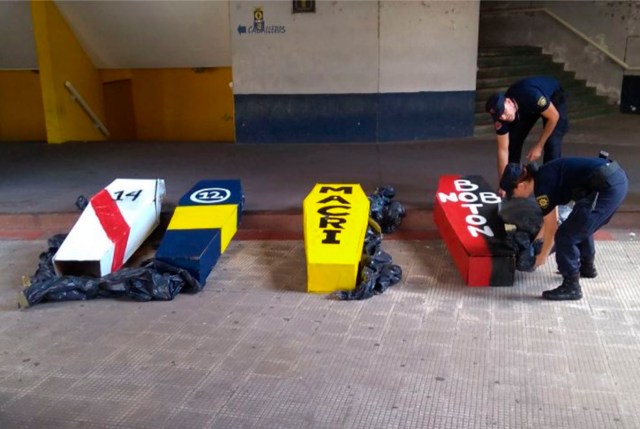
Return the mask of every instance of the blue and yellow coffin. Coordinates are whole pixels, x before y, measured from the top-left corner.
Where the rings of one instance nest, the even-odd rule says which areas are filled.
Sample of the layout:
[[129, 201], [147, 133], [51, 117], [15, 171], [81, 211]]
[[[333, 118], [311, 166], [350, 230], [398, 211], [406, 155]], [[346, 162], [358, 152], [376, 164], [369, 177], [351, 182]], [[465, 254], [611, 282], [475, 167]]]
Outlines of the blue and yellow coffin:
[[187, 270], [203, 284], [220, 256], [226, 249], [237, 230], [241, 217], [244, 201], [243, 191], [239, 180], [204, 180], [199, 182], [180, 199], [156, 254], [157, 259]]
[[303, 201], [305, 251], [307, 266], [307, 292], [328, 293], [340, 290], [352, 290], [356, 287], [358, 267], [361, 259], [369, 214], [369, 200], [359, 184], [317, 184]]

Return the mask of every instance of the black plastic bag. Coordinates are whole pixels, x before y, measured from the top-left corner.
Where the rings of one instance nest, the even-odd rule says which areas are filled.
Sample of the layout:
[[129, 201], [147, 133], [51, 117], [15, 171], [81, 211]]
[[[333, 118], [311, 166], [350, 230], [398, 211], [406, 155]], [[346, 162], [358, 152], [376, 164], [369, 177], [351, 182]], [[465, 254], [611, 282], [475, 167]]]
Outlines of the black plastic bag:
[[[517, 231], [508, 232], [507, 237], [509, 243], [514, 250], [515, 256], [515, 267], [518, 271], [531, 272], [535, 271], [535, 262], [536, 258], [540, 253], [543, 243], [542, 239], [532, 239], [528, 233], [515, 230]], [[555, 245], [550, 249], [550, 254], [555, 253]]]
[[542, 241], [536, 239], [543, 223], [543, 217], [542, 212], [537, 202], [531, 198], [512, 198], [501, 202], [498, 214], [504, 222], [515, 226], [515, 230], [507, 232], [507, 238], [508, 244], [513, 248], [515, 255], [515, 267], [518, 271], [531, 272], [535, 270], [535, 262], [536, 256], [540, 253]]
[[375, 292], [379, 293], [383, 293], [387, 288], [396, 284], [401, 280], [402, 276], [402, 270], [400, 266], [394, 264], [390, 264], [383, 265], [380, 271], [379, 276], [376, 282]]
[[78, 300], [87, 300], [102, 297], [128, 298], [138, 301], [163, 300], [172, 300], [179, 292], [195, 293], [201, 291], [203, 286], [188, 271], [154, 259], [144, 262], [140, 267], [124, 268], [99, 278], [84, 276], [56, 276], [53, 266], [52, 259], [64, 239], [65, 235], [58, 235], [49, 239], [49, 250], [40, 254], [40, 262], [35, 274], [31, 278], [31, 284], [19, 292], [18, 302], [20, 306], [24, 308], [29, 307], [41, 302], [52, 302]]
[[58, 234], [48, 238], [48, 250], [40, 254], [38, 266], [34, 275], [30, 277], [30, 282], [31, 284], [51, 279], [56, 276], [52, 260], [53, 256], [55, 255], [68, 234]]
[[505, 223], [515, 225], [517, 230], [526, 232], [535, 238], [539, 232], [543, 223], [543, 218], [542, 211], [535, 199], [529, 198], [512, 198], [501, 202], [499, 210], [499, 215]]
[[89, 200], [83, 195], [79, 195], [75, 201], [75, 205], [80, 211], [84, 211], [84, 210], [89, 204]]
[[381, 232], [376, 227], [375, 222], [370, 222], [366, 232], [362, 259], [359, 265], [358, 283], [353, 291], [340, 291], [334, 292], [330, 297], [341, 300], [361, 300], [370, 298], [375, 295], [383, 293], [387, 288], [396, 284], [401, 280], [402, 274], [402, 270], [400, 266], [392, 264], [392, 257], [381, 249]]
[[400, 266], [391, 264], [391, 257], [381, 250], [380, 253], [371, 257], [366, 257], [361, 263], [359, 269], [359, 283], [353, 291], [338, 291], [333, 294], [333, 298], [341, 300], [362, 300], [367, 299], [384, 292], [391, 286], [395, 285], [401, 280], [402, 274], [402, 270]]
[[382, 240], [382, 232], [379, 225], [378, 225], [369, 218], [368, 226], [365, 233], [365, 237], [363, 247], [363, 257], [368, 256], [372, 256], [379, 252], [381, 248]]
[[397, 201], [391, 201], [395, 196], [395, 190], [392, 186], [377, 187], [373, 194], [368, 196], [370, 203], [370, 217], [381, 226], [382, 232], [387, 233], [395, 231], [400, 225], [403, 219], [406, 215], [406, 211], [403, 205]]

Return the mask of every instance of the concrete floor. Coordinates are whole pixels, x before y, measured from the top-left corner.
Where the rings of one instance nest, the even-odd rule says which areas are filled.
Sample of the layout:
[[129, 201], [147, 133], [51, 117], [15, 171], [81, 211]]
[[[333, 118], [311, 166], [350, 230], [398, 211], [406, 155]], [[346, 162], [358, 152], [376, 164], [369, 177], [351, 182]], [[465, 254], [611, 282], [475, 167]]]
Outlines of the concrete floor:
[[[577, 123], [565, 140], [565, 155], [592, 155], [605, 148], [627, 168], [632, 190], [615, 222], [597, 237], [598, 278], [582, 281], [585, 298], [576, 302], [545, 302], [539, 293], [560, 283], [553, 261], [533, 273], [517, 273], [515, 287], [466, 288], [438, 235], [420, 233], [432, 226], [429, 212], [439, 174], [480, 174], [494, 181], [495, 143], [490, 138], [392, 144], [306, 145], [226, 145], [187, 143], [0, 144], [0, 340], [0, 428], [599, 428], [640, 428], [640, 274], [638, 228], [640, 202], [639, 143], [640, 123], [637, 116], [622, 115]], [[91, 195], [117, 177], [162, 177], [167, 183], [166, 212], [195, 181], [205, 178], [241, 178], [249, 211], [236, 237], [209, 277], [206, 288], [198, 295], [180, 295], [172, 301], [141, 303], [109, 299], [37, 305], [24, 311], [15, 308], [22, 275], [32, 275], [49, 233], [67, 231], [78, 214], [74, 206], [77, 195]], [[366, 301], [343, 302], [305, 293], [306, 274], [303, 244], [299, 235], [301, 202], [316, 181], [358, 182], [369, 192], [381, 184], [394, 184], [410, 215], [397, 233], [386, 236], [382, 246], [405, 271], [401, 282], [383, 294]], [[266, 231], [279, 240], [264, 240], [258, 231]], [[291, 241], [281, 231], [294, 231]]]

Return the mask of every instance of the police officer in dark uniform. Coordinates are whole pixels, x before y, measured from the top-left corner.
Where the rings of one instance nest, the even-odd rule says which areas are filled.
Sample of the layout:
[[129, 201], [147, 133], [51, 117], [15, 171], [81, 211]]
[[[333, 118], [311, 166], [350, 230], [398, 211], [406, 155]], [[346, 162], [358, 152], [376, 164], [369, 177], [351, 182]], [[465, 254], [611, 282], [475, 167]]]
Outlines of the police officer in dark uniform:
[[569, 127], [567, 116], [567, 109], [564, 92], [560, 84], [556, 79], [551, 77], [540, 76], [527, 78], [519, 81], [512, 85], [504, 94], [498, 93], [491, 96], [486, 103], [486, 111], [494, 118], [497, 137], [497, 162], [498, 176], [500, 178], [507, 163], [520, 163], [523, 144], [527, 136], [538, 119], [543, 117], [543, 130], [541, 136], [528, 153], [527, 160], [531, 162], [539, 159], [544, 151], [544, 163], [561, 157], [561, 150], [562, 140]]
[[[579, 277], [592, 278], [598, 275], [594, 264], [595, 252], [593, 234], [610, 220], [623, 201], [628, 191], [628, 177], [617, 162], [609, 160], [607, 155], [596, 158], [582, 158], [572, 157], [556, 159], [538, 167], [532, 163], [526, 165], [511, 163], [506, 166], [500, 182], [501, 188], [506, 192], [508, 197], [527, 198], [533, 194], [544, 215], [543, 240], [542, 248], [536, 259], [536, 267], [545, 263], [555, 242], [557, 267], [563, 277], [563, 283], [555, 289], [543, 292], [543, 298], [551, 300], [579, 300], [582, 296]], [[572, 200], [576, 203], [567, 219], [558, 227], [554, 208], [558, 205], [567, 203]]]

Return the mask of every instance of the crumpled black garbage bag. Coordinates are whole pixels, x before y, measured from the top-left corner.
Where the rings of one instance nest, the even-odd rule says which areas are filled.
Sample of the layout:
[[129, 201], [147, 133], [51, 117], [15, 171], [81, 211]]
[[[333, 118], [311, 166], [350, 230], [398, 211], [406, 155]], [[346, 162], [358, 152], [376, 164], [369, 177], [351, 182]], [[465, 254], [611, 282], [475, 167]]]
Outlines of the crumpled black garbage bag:
[[76, 200], [75, 205], [80, 211], [83, 211], [89, 204], [89, 200], [83, 195], [79, 195]]
[[540, 251], [542, 242], [541, 240], [532, 240], [530, 234], [524, 231], [520, 231], [516, 230], [508, 233], [508, 238], [513, 249], [514, 249], [516, 262], [515, 267], [518, 271], [531, 272], [535, 270], [535, 260]]
[[542, 211], [535, 199], [529, 198], [510, 198], [512, 199], [502, 201], [499, 208], [498, 214], [505, 223], [515, 225], [517, 230], [526, 232], [535, 238], [543, 225], [543, 216]]
[[531, 198], [513, 198], [508, 200], [503, 200], [498, 211], [499, 215], [505, 223], [515, 225], [516, 229], [508, 232], [507, 237], [508, 242], [514, 250], [516, 263], [515, 267], [518, 271], [531, 272], [535, 270], [535, 260], [541, 249], [542, 240], [535, 240], [543, 224], [543, 217], [542, 212], [537, 202]]
[[402, 222], [402, 220], [406, 215], [406, 211], [403, 205], [397, 201], [391, 201], [395, 196], [395, 189], [391, 186], [377, 187], [373, 194], [368, 196], [370, 203], [370, 217], [379, 224], [383, 233], [390, 233], [396, 230]]
[[48, 250], [40, 254], [38, 266], [34, 275], [30, 277], [30, 282], [31, 284], [50, 279], [56, 276], [52, 260], [53, 256], [55, 255], [68, 234], [58, 234], [48, 238]]
[[335, 299], [344, 300], [361, 300], [370, 298], [375, 295], [383, 293], [387, 288], [396, 284], [402, 279], [402, 270], [400, 266], [392, 264], [392, 257], [381, 249], [381, 231], [377, 229], [374, 222], [370, 222], [365, 235], [365, 242], [363, 246], [363, 255], [359, 267], [358, 277], [359, 281], [354, 290], [350, 291], [338, 291], [333, 293], [330, 297]]
[[402, 270], [400, 266], [391, 264], [391, 257], [381, 250], [380, 253], [371, 257], [367, 257], [361, 262], [359, 270], [359, 277], [360, 281], [354, 290], [350, 291], [336, 291], [331, 297], [341, 300], [362, 300], [370, 298], [375, 295], [383, 293], [388, 288], [398, 283], [402, 277]]
[[374, 221], [370, 218], [369, 219], [368, 226], [365, 233], [365, 237], [363, 247], [363, 256], [372, 256], [379, 252], [381, 248], [382, 240], [382, 232], [380, 226]]
[[64, 235], [52, 237], [49, 241], [51, 247], [40, 255], [40, 262], [35, 275], [31, 277], [31, 284], [20, 292], [18, 300], [21, 307], [25, 308], [41, 302], [50, 302], [93, 299], [101, 297], [128, 298], [138, 301], [163, 300], [172, 300], [179, 292], [195, 293], [202, 290], [202, 285], [188, 271], [154, 259], [143, 262], [140, 267], [124, 268], [99, 278], [84, 276], [56, 276], [51, 259], [64, 239]]
[[390, 264], [383, 265], [376, 283], [374, 290], [377, 293], [383, 293], [387, 288], [396, 284], [402, 279], [402, 268], [398, 265], [392, 264], [388, 263]]

